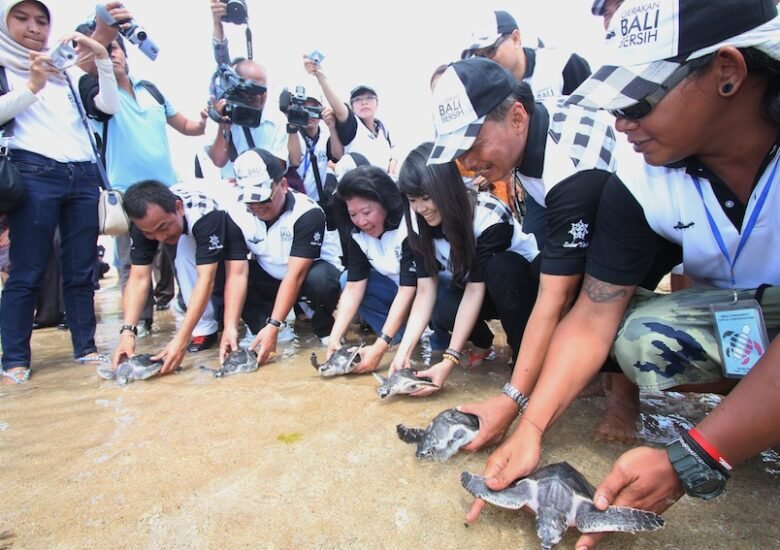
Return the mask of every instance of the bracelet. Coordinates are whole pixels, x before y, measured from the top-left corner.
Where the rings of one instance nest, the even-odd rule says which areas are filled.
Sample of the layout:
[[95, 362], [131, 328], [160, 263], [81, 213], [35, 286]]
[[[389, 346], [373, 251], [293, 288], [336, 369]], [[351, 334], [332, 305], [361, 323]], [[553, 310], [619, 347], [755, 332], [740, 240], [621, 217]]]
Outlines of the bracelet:
[[384, 341], [388, 346], [392, 346], [393, 338], [384, 332], [380, 332], [382, 333], [378, 336], [378, 339]]
[[447, 359], [451, 361], [455, 366], [460, 365], [460, 359], [454, 355], [448, 350], [449, 351], [445, 351], [442, 355], [442, 359]]
[[448, 348], [443, 352], [450, 355], [456, 359], [458, 360], [458, 364], [460, 364], [460, 360], [464, 358], [463, 357], [460, 353], [459, 351], [455, 351], [455, 350], [451, 348]]
[[706, 440], [700, 432], [694, 428], [691, 428], [684, 436], [686, 435], [711, 459], [720, 466], [720, 469], [727, 472], [732, 470], [732, 466], [724, 456], [711, 444]]
[[509, 381], [502, 388], [502, 393], [507, 396], [515, 402], [518, 406], [520, 410], [519, 412], [522, 413], [525, 409], [528, 403], [529, 398], [518, 389], [513, 386]]
[[519, 418], [520, 420], [524, 420], [528, 422], [539, 431], [540, 435], [543, 436], [544, 432], [535, 422], [530, 419], [525, 417], [526, 416], [521, 415]]
[[137, 326], [133, 325], [126, 324], [121, 326], [119, 333], [121, 336], [124, 332], [128, 331], [130, 332], [134, 335], [132, 336], [137, 336]]

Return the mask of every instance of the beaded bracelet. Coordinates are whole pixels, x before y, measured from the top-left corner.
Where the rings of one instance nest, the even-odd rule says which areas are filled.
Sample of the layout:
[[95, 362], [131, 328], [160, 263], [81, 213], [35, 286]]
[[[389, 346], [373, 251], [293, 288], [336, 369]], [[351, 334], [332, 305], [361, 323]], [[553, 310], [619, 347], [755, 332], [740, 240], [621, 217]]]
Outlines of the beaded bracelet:
[[442, 359], [447, 359], [449, 360], [456, 365], [460, 365], [460, 359], [454, 355], [448, 350], [449, 351], [445, 351], [442, 355]]

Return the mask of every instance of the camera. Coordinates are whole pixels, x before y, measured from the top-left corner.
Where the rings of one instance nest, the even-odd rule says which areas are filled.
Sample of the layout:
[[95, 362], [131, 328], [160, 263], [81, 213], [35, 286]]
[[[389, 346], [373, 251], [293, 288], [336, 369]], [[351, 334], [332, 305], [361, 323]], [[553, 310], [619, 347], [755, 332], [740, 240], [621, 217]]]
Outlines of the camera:
[[226, 14], [222, 17], [222, 21], [229, 23], [240, 25], [241, 24], [246, 24], [248, 20], [248, 12], [246, 0], [223, 0], [221, 1], [227, 5], [226, 10]]
[[[255, 96], [265, 93], [267, 88], [252, 81], [239, 76], [237, 72], [228, 65], [221, 63], [213, 75], [210, 89], [211, 93], [217, 100], [225, 99], [226, 103], [223, 116], [230, 119], [231, 123], [241, 126], [254, 128], [260, 126], [262, 110], [248, 105], [249, 101]], [[209, 105], [209, 116], [217, 122], [223, 122], [222, 116], [216, 112], [214, 105]]]
[[159, 48], [148, 36], [146, 31], [132, 20], [119, 22], [111, 16], [104, 4], [99, 4], [96, 8], [96, 15], [107, 24], [118, 28], [119, 32], [130, 42], [138, 47], [146, 56], [152, 60], [156, 59], [159, 53]]
[[306, 126], [311, 118], [318, 119], [322, 119], [322, 106], [305, 105], [308, 98], [304, 86], [296, 86], [294, 92], [291, 92], [285, 87], [280, 95], [279, 104], [280, 109], [287, 117], [289, 125], [300, 126]]
[[78, 56], [77, 52], [73, 45], [69, 42], [65, 42], [58, 45], [55, 49], [50, 52], [51, 64], [58, 69], [61, 70], [75, 63]]

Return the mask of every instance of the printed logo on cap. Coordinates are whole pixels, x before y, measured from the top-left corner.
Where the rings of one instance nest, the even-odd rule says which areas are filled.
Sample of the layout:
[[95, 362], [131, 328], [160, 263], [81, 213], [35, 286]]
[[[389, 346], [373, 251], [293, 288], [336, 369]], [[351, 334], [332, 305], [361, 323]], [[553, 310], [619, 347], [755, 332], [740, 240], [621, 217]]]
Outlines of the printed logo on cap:
[[611, 22], [607, 36], [608, 45], [615, 48], [618, 54], [625, 57], [615, 64], [626, 65], [640, 64], [675, 57], [679, 53], [678, 48], [680, 35], [679, 18], [679, 0], [645, 0], [640, 2], [633, 2], [622, 5], [616, 13]]
[[252, 179], [254, 183], [261, 183], [271, 179], [266, 166], [262, 159], [255, 153], [245, 155], [237, 160], [235, 164], [235, 168], [236, 178], [240, 180]]
[[450, 67], [445, 72], [438, 82], [434, 91], [434, 118], [436, 129], [439, 135], [445, 135], [461, 129], [478, 120], [479, 118], [469, 98], [463, 83], [458, 76], [454, 68]]

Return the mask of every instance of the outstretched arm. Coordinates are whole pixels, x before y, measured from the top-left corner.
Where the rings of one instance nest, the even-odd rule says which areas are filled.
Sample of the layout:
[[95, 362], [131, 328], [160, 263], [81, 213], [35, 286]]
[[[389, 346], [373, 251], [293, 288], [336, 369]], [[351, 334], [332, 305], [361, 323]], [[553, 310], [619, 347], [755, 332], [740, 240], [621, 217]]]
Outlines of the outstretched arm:
[[343, 123], [346, 121], [349, 115], [349, 111], [346, 106], [332, 87], [320, 64], [315, 63], [304, 56], [304, 67], [307, 73], [311, 74], [317, 79], [330, 106], [338, 122]]

